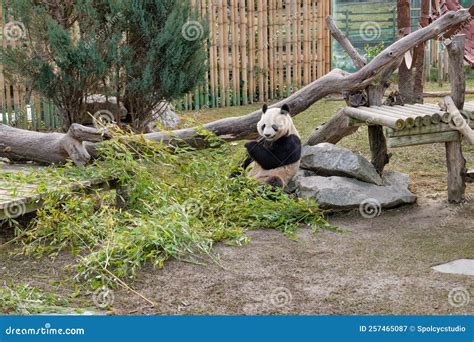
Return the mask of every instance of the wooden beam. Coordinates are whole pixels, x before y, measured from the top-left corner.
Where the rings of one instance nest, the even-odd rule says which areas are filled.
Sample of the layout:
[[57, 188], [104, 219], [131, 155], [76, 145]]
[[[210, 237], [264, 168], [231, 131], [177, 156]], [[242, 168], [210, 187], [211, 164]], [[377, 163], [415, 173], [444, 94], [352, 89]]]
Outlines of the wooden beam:
[[456, 131], [450, 131], [446, 132], [441, 132], [422, 134], [418, 135], [388, 137], [388, 145], [390, 148], [411, 146], [427, 144], [451, 142], [458, 141], [460, 137], [459, 133]]
[[345, 107], [343, 110], [345, 114], [353, 118], [363, 121], [365, 121], [367, 125], [376, 125], [387, 126], [396, 130], [400, 130], [406, 128], [405, 120], [399, 118], [388, 116], [382, 115], [378, 115], [366, 110], [362, 107], [356, 108], [349, 107]]
[[[372, 157], [371, 162], [379, 174], [382, 175], [385, 165], [389, 163], [389, 159], [387, 143], [383, 130], [383, 123], [381, 122], [376, 125], [372, 125], [368, 127], [368, 135], [370, 148]], [[367, 89], [369, 102], [369, 106], [379, 106], [382, 104], [383, 96], [387, 86], [385, 80], [382, 80], [381, 84], [369, 86]], [[399, 129], [406, 127], [406, 121], [403, 121], [404, 127]], [[388, 77], [388, 73], [381, 77]], [[398, 128], [399, 121], [395, 124]], [[412, 127], [414, 126], [414, 119]], [[378, 117], [384, 117], [379, 115]]]
[[[459, 203], [465, 200], [466, 178], [466, 161], [463, 156], [462, 152], [461, 137], [455, 141], [446, 143], [446, 154], [448, 174], [448, 201], [455, 203]], [[455, 107], [462, 109], [464, 102], [465, 81], [464, 66], [464, 35], [457, 35], [451, 39], [451, 43], [447, 47], [449, 58], [449, 70], [451, 85], [451, 96], [454, 102]]]
[[451, 116], [451, 122], [452, 122], [451, 126], [457, 130], [462, 134], [463, 134], [466, 140], [470, 145], [474, 145], [474, 132], [455, 105], [453, 99], [448, 96], [444, 99], [447, 109]]

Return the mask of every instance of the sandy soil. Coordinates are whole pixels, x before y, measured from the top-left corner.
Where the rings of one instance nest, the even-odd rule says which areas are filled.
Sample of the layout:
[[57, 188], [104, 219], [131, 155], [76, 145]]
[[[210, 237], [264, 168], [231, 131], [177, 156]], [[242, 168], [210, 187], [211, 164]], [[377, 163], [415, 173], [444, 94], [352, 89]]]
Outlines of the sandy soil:
[[[343, 228], [344, 232], [324, 231], [316, 234], [307, 229], [302, 229], [298, 239], [289, 239], [277, 231], [264, 229], [248, 232], [251, 243], [242, 247], [231, 247], [220, 243], [214, 250], [220, 257], [220, 264], [210, 263], [204, 266], [174, 261], [167, 262], [164, 269], [144, 268], [139, 278], [133, 285], [137, 291], [157, 303], [158, 307], [151, 307], [139, 297], [121, 289], [116, 290], [112, 314], [304, 314], [474, 314], [474, 277], [443, 274], [434, 271], [429, 267], [460, 258], [474, 258], [474, 199], [463, 206], [449, 205], [443, 199], [432, 199], [426, 196], [421, 198], [418, 205], [383, 212], [381, 216], [373, 219], [364, 219], [356, 212], [334, 215], [329, 218], [331, 223]], [[23, 281], [52, 292], [68, 295], [73, 291], [72, 273], [65, 265], [73, 263], [73, 258], [68, 254], [60, 255], [55, 262], [47, 259], [35, 260], [24, 257], [10, 257], [4, 249], [0, 254], [0, 281], [14, 279], [16, 283]], [[473, 297], [468, 305], [457, 308], [448, 302], [448, 292], [459, 287], [467, 289]], [[83, 295], [77, 299], [76, 305], [93, 306], [91, 295]]]

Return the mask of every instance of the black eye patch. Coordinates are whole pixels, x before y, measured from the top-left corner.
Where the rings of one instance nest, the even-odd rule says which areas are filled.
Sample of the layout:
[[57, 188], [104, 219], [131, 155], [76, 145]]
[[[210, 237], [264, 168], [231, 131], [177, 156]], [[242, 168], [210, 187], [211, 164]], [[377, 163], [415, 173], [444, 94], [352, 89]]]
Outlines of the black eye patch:
[[273, 127], [272, 128], [276, 131], [278, 131], [279, 127], [275, 124], [271, 126]]
[[261, 127], [262, 130], [264, 130], [266, 126], [264, 123]]

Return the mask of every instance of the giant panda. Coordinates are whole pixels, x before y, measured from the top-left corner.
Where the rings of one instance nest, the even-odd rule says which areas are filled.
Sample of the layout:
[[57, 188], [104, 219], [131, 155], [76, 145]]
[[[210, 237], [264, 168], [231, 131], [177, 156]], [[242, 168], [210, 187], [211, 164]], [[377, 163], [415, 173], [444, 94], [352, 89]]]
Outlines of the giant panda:
[[257, 129], [260, 136], [258, 140], [250, 141], [245, 144], [248, 156], [242, 165], [245, 170], [250, 164], [251, 168], [247, 174], [250, 177], [255, 179], [260, 182], [268, 184], [274, 187], [286, 187], [297, 172], [299, 168], [301, 159], [301, 141], [300, 136], [293, 123], [290, 113], [290, 107], [286, 104], [279, 108], [270, 108], [265, 104], [262, 109], [262, 115], [260, 120], [257, 125]]

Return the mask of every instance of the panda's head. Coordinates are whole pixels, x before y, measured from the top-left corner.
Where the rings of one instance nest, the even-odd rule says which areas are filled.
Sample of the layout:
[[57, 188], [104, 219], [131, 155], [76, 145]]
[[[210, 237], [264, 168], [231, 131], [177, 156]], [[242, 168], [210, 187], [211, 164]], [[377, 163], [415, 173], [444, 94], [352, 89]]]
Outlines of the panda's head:
[[291, 131], [293, 126], [292, 120], [290, 114], [290, 110], [289, 105], [285, 104], [280, 108], [269, 108], [265, 103], [262, 109], [262, 116], [260, 120], [257, 125], [258, 132], [265, 140], [270, 141], [274, 141], [279, 139], [292, 133]]

